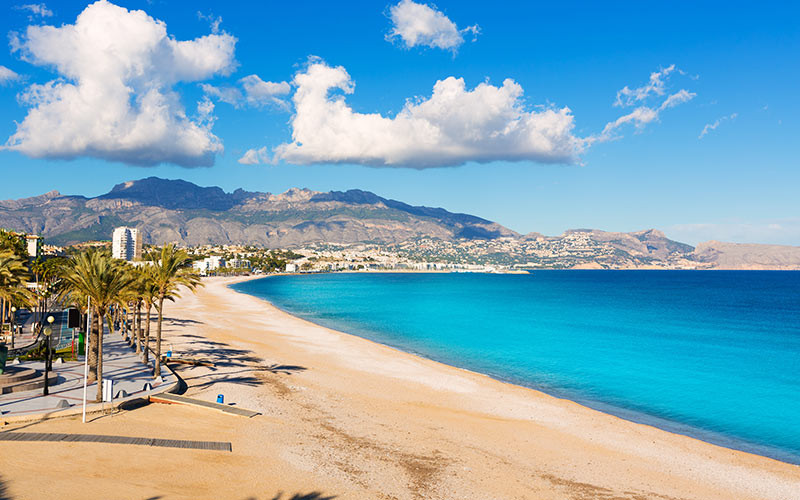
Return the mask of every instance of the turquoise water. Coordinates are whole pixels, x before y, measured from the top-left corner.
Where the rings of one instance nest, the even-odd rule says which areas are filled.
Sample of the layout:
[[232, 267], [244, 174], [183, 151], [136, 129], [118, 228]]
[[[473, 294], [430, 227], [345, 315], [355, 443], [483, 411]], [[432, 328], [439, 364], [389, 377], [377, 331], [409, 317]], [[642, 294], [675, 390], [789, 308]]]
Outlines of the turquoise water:
[[577, 401], [598, 409], [726, 446], [800, 464], [800, 272], [606, 271], [540, 271], [527, 275], [451, 274], [335, 274], [272, 277], [233, 285], [234, 289], [267, 299], [280, 308], [314, 322], [438, 360]]

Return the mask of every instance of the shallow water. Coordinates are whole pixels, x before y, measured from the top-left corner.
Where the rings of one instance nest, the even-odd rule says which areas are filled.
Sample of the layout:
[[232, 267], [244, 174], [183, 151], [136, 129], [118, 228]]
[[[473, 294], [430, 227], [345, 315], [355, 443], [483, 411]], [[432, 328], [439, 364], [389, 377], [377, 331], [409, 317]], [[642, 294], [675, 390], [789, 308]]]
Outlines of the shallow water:
[[526, 275], [457, 274], [330, 274], [274, 277], [237, 284], [232, 288], [266, 299], [286, 311], [322, 325], [347, 332], [454, 365], [541, 390], [634, 420], [794, 463], [800, 462], [800, 272], [714, 271], [539, 271]]

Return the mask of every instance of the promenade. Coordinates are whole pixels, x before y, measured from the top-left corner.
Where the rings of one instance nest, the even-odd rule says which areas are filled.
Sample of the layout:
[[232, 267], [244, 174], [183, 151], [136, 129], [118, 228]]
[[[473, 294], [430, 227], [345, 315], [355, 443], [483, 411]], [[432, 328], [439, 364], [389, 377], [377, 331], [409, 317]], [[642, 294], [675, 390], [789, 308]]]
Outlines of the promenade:
[[[143, 364], [139, 356], [120, 335], [105, 333], [103, 345], [103, 378], [113, 380], [113, 402], [98, 403], [93, 401], [97, 394], [97, 383], [89, 384], [87, 388], [87, 412], [99, 411], [132, 399], [143, 398], [168, 391], [177, 386], [177, 377], [162, 363], [160, 380], [152, 377], [153, 362], [152, 357], [149, 365]], [[76, 414], [82, 412], [84, 364], [82, 355], [79, 361], [58, 363], [53, 361], [53, 370], [58, 376], [57, 382], [49, 387], [49, 395], [43, 397], [41, 388], [27, 391], [9, 393], [0, 395], [0, 422], [10, 422]], [[44, 363], [39, 360], [12, 366], [28, 368], [44, 372]]]

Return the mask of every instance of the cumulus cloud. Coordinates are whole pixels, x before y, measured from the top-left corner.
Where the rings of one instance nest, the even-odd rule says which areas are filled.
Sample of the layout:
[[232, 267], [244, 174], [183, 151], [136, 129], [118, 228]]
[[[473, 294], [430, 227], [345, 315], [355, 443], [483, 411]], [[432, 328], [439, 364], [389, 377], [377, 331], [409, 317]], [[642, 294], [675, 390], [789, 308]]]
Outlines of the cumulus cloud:
[[269, 103], [281, 105], [286, 103], [277, 97], [286, 95], [290, 92], [291, 88], [287, 82], [266, 82], [254, 74], [245, 77], [239, 80], [244, 89], [246, 102], [253, 106], [262, 106]]
[[270, 155], [266, 147], [262, 147], [258, 149], [249, 149], [238, 161], [238, 163], [246, 165], [252, 165], [266, 163], [270, 163]]
[[29, 19], [31, 21], [36, 17], [49, 17], [53, 16], [53, 12], [43, 3], [39, 3], [37, 4], [26, 4], [15, 6], [16, 10], [24, 10], [30, 12]]
[[208, 84], [201, 84], [201, 87], [207, 95], [232, 105], [237, 108], [248, 106], [259, 108], [269, 104], [277, 106], [283, 109], [288, 109], [288, 103], [281, 97], [290, 93], [292, 87], [286, 82], [272, 82], [264, 81], [258, 76], [254, 74], [241, 78], [238, 82], [242, 89], [230, 85], [220, 86], [215, 86]]
[[392, 28], [386, 39], [393, 42], [398, 40], [408, 48], [419, 46], [424, 46], [455, 51], [464, 41], [464, 35], [469, 33], [473, 34], [473, 41], [479, 32], [479, 27], [476, 25], [461, 29], [439, 10], [426, 4], [417, 3], [411, 0], [403, 0], [391, 7], [389, 12]]
[[698, 139], [702, 139], [705, 136], [710, 132], [718, 128], [724, 121], [728, 120], [732, 120], [737, 117], [737, 113], [733, 113], [733, 114], [726, 116], [721, 117], [716, 120], [712, 123], [709, 123], [705, 125], [698, 137]]
[[8, 68], [4, 66], [0, 65], [0, 85], [5, 85], [15, 81], [19, 80], [20, 75]]
[[293, 78], [294, 93], [292, 97], [295, 112], [291, 120], [292, 140], [268, 151], [266, 147], [250, 149], [238, 161], [244, 164], [251, 164], [283, 161], [294, 164], [331, 163], [349, 163], [376, 166], [415, 168], [419, 169], [462, 165], [469, 162], [526, 161], [541, 163], [576, 163], [583, 152], [595, 144], [620, 138], [621, 128], [628, 123], [638, 130], [659, 119], [660, 113], [693, 99], [695, 94], [684, 89], [668, 93], [664, 85], [657, 103], [642, 103], [648, 98], [637, 99], [640, 105], [630, 112], [606, 124], [600, 133], [583, 137], [574, 134], [574, 116], [568, 107], [528, 106], [524, 100], [522, 86], [508, 78], [499, 87], [486, 81], [469, 90], [462, 78], [448, 77], [435, 83], [430, 97], [410, 99], [394, 117], [373, 113], [359, 113], [348, 104], [346, 96], [354, 93], [355, 85], [345, 68], [330, 66], [319, 58], [311, 57], [307, 65]]
[[17, 151], [32, 157], [71, 159], [87, 156], [137, 165], [153, 165], [164, 162], [185, 166], [207, 166], [213, 164], [215, 154], [222, 151], [221, 141], [211, 132], [213, 105], [209, 100], [199, 101], [196, 116], [189, 117], [174, 86], [178, 83], [204, 80], [216, 74], [228, 74], [235, 68], [234, 51], [236, 39], [225, 33], [180, 41], [168, 35], [166, 25], [140, 10], [128, 10], [101, 0], [86, 7], [73, 24], [55, 26], [29, 26], [24, 34], [12, 37], [12, 49], [20, 53], [23, 59], [33, 64], [55, 68], [60, 77], [47, 83], [30, 85], [19, 97], [19, 102], [32, 107], [4, 148]]
[[293, 99], [295, 114], [291, 120], [293, 142], [275, 147], [275, 158], [298, 164], [318, 163], [357, 163], [376, 166], [398, 166], [422, 168], [460, 165], [468, 161], [481, 162], [499, 161], [573, 162], [582, 148], [583, 141], [573, 135], [573, 116], [569, 108], [528, 110], [522, 98], [523, 88], [511, 79], [506, 79], [500, 87], [483, 82], [473, 89], [467, 89], [463, 79], [451, 77], [436, 82], [431, 97], [408, 102], [394, 118], [373, 114], [358, 113], [349, 106], [342, 95], [331, 95], [335, 89], [351, 95], [355, 85], [344, 67], [332, 67], [315, 58], [293, 79], [296, 90]]

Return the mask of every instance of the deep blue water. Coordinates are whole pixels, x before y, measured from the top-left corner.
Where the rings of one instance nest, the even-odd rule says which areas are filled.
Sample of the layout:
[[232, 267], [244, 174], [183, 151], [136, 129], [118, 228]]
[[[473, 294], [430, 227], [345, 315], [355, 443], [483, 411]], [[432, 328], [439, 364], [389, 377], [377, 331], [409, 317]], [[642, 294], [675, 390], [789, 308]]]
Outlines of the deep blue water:
[[438, 360], [574, 400], [601, 410], [724, 445], [800, 464], [800, 272], [718, 271], [540, 271], [527, 275], [453, 274], [334, 274], [272, 277], [233, 285], [234, 289], [267, 299], [280, 308], [314, 322]]

